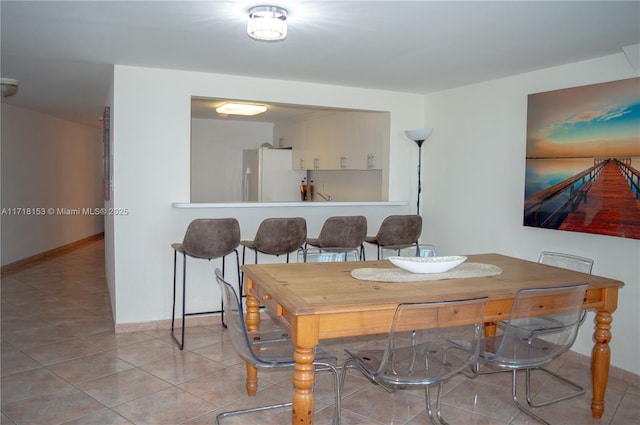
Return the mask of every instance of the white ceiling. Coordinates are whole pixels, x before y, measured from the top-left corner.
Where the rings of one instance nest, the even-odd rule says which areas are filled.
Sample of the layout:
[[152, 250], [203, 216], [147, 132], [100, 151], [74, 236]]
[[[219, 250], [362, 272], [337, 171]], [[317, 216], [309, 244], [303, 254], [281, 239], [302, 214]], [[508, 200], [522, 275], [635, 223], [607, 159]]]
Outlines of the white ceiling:
[[256, 42], [246, 35], [247, 9], [261, 2], [243, 0], [237, 1], [18, 1], [2, 0], [0, 4], [1, 24], [1, 76], [21, 80], [19, 94], [2, 102], [97, 126], [105, 102], [112, 64], [117, 64], [252, 76], [421, 93], [426, 93], [621, 52], [623, 47], [640, 43], [640, 1], [306, 1], [278, 0], [270, 3], [289, 9], [289, 36], [282, 42]]

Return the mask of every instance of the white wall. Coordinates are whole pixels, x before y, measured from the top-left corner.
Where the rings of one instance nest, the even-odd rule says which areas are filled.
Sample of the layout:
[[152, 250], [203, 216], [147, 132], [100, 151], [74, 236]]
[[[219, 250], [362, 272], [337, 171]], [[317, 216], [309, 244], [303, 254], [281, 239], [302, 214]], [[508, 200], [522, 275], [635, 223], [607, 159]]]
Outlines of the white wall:
[[[115, 305], [116, 299], [115, 274], [115, 230], [114, 215], [107, 215], [104, 217], [105, 239], [105, 269], [107, 282], [111, 299], [112, 312], [115, 318], [116, 307]], [[116, 148], [113, 143], [113, 131], [115, 120], [113, 109], [113, 102], [114, 98], [113, 93], [114, 82], [113, 77], [113, 69], [111, 69], [111, 80], [105, 100], [105, 106], [110, 106], [110, 129], [109, 140], [110, 146], [109, 159], [111, 174], [113, 174], [113, 165], [114, 151]], [[114, 198], [116, 194], [113, 185], [113, 179], [111, 179], [110, 186], [110, 199], [104, 201], [105, 208], [113, 208], [114, 204]]]
[[[640, 309], [640, 241], [615, 237], [524, 227], [522, 221], [525, 167], [527, 103], [527, 94], [634, 77], [639, 75], [620, 54], [436, 93], [426, 96], [426, 124], [435, 128], [433, 136], [424, 144], [423, 213], [425, 221], [423, 239], [435, 244], [441, 254], [465, 254], [495, 252], [536, 261], [540, 250], [553, 250], [580, 255], [595, 259], [593, 273], [625, 281], [625, 287], [620, 290], [618, 309], [613, 315], [612, 332], [612, 365], [640, 374]], [[574, 350], [586, 355], [591, 355], [593, 324], [592, 313], [581, 330]]]
[[[3, 213], [1, 226], [2, 232], [2, 266], [76, 241], [103, 232], [103, 217], [81, 213], [83, 208], [102, 207], [102, 152], [101, 133], [99, 129], [66, 121], [47, 115], [3, 104], [1, 111], [1, 145], [2, 209], [25, 208], [40, 208], [37, 212], [45, 215], [34, 215]], [[79, 215], [64, 214], [60, 209], [81, 210]]]
[[255, 149], [264, 143], [272, 143], [274, 123], [240, 121], [235, 120], [193, 119], [191, 131], [191, 202], [242, 202], [243, 164], [242, 149]]
[[[370, 229], [376, 230], [385, 215], [410, 212], [416, 181], [417, 151], [414, 143], [404, 138], [403, 129], [421, 127], [424, 122], [424, 97], [420, 95], [307, 83], [123, 66], [114, 66], [113, 138], [114, 166], [114, 208], [129, 208], [130, 214], [113, 218], [114, 259], [108, 262], [111, 296], [115, 298], [114, 309], [117, 325], [166, 319], [171, 316], [173, 252], [170, 244], [182, 240], [189, 221], [199, 217], [236, 217], [240, 222], [243, 239], [252, 239], [262, 218], [281, 216], [303, 216], [307, 219], [309, 235], [317, 235], [324, 219], [331, 215], [362, 214], [368, 216]], [[387, 111], [391, 112], [391, 146], [389, 172], [389, 200], [411, 200], [411, 205], [397, 207], [305, 207], [295, 208], [267, 207], [217, 208], [190, 210], [172, 208], [172, 202], [190, 202], [190, 137], [192, 96], [259, 100], [267, 102]], [[217, 306], [219, 297], [212, 278], [212, 264], [204, 261], [190, 261], [188, 301], [191, 311]]]

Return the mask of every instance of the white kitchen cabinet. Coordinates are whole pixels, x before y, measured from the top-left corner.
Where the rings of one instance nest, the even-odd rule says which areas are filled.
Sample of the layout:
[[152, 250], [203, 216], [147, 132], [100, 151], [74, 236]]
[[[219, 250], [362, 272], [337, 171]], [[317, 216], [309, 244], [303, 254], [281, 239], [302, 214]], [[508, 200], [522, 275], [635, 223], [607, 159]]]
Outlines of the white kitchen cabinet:
[[276, 125], [274, 129], [274, 140], [278, 141], [278, 147], [292, 148], [292, 167], [296, 170], [307, 170], [312, 162], [310, 155], [312, 155], [307, 148], [307, 145], [305, 131], [305, 121], [295, 121]]
[[389, 133], [388, 114], [375, 112], [347, 112], [338, 115], [336, 122], [337, 153], [341, 161], [341, 168], [351, 170], [378, 170], [382, 168], [382, 157], [384, 142]]
[[307, 168], [310, 170], [335, 170], [340, 169], [337, 150], [336, 127], [335, 123], [336, 119], [335, 114], [321, 114], [305, 122], [305, 131], [307, 148], [310, 154], [312, 161]]
[[307, 116], [301, 121], [277, 124], [274, 130], [275, 138], [280, 141], [279, 147], [293, 147], [293, 169], [310, 170], [381, 170], [383, 166], [384, 147], [388, 146], [389, 130], [389, 114], [384, 112], [354, 111], [337, 111], [339, 112], [321, 113]]
[[356, 123], [358, 118], [358, 112], [345, 112], [334, 115], [333, 123], [335, 130], [335, 147], [332, 153], [338, 162], [337, 164], [338, 168], [344, 170], [357, 169], [357, 156], [353, 154], [358, 149], [356, 145], [359, 145]]
[[367, 112], [360, 115], [357, 121], [358, 135], [358, 142], [356, 152], [350, 153], [358, 159], [359, 169], [379, 170], [383, 168], [384, 146], [388, 145], [388, 140], [390, 132], [390, 121], [388, 113], [374, 112]]

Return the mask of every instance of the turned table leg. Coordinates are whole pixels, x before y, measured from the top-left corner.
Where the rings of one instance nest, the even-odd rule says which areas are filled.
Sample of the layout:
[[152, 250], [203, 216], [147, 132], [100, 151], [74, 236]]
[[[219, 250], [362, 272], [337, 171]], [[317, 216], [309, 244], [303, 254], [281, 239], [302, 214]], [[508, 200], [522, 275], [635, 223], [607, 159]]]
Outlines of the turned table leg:
[[484, 325], [484, 333], [486, 338], [490, 338], [495, 336], [496, 334], [497, 326], [495, 322], [485, 322]]
[[[245, 282], [246, 298], [246, 307], [245, 322], [248, 331], [256, 331], [259, 329], [260, 317], [259, 310], [260, 304], [256, 298], [252, 294], [251, 289], [254, 283], [249, 279]], [[257, 369], [248, 363], [246, 363], [246, 370], [247, 374], [246, 381], [246, 391], [249, 396], [254, 396], [257, 392], [258, 386]]]
[[599, 419], [603, 415], [605, 407], [605, 403], [604, 399], [609, 372], [610, 362], [610, 351], [609, 342], [611, 339], [611, 327], [612, 317], [610, 312], [604, 311], [598, 311], [595, 319], [596, 325], [594, 335], [595, 343], [592, 352], [591, 366], [592, 368], [592, 376], [593, 398], [591, 404], [592, 416]]
[[296, 316], [291, 327], [291, 335], [296, 347], [294, 355], [295, 362], [293, 379], [294, 391], [292, 403], [292, 425], [312, 425], [314, 422], [314, 396], [313, 392], [314, 380], [314, 365], [315, 353], [314, 348], [319, 344], [319, 323], [318, 316]]
[[314, 398], [312, 389], [314, 384], [314, 368], [313, 364], [314, 356], [314, 352], [312, 348], [308, 348], [296, 347], [296, 351], [294, 355], [296, 362], [293, 380], [295, 391], [293, 398], [292, 415], [292, 424], [303, 425], [309, 425], [313, 424], [314, 414]]

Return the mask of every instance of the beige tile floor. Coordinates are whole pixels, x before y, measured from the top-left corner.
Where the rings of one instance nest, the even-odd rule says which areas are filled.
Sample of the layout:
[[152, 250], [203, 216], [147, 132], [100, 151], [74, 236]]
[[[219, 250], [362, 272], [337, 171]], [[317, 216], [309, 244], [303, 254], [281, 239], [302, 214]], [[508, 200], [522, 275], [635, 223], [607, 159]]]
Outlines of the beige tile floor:
[[[212, 424], [217, 413], [240, 406], [286, 401], [291, 398], [291, 372], [287, 370], [260, 374], [260, 391], [256, 397], [247, 398], [244, 387], [244, 367], [231, 346], [225, 330], [219, 325], [188, 328], [185, 351], [178, 350], [172, 342], [168, 331], [115, 334], [103, 266], [104, 250], [102, 242], [98, 241], [71, 252], [28, 267], [3, 277], [1, 284], [1, 424], [49, 425], [62, 424], [191, 424]], [[484, 375], [472, 381], [459, 375], [446, 384], [443, 413], [450, 424], [535, 424], [534, 420], [518, 412], [510, 398], [510, 374]], [[343, 400], [342, 424], [427, 424], [423, 391], [407, 390], [389, 394], [352, 371], [347, 378]], [[601, 424], [622, 425], [640, 423], [640, 388], [610, 377], [606, 400], [606, 412], [601, 420], [592, 420], [589, 408], [591, 393], [549, 407], [537, 409], [539, 414], [553, 424]], [[333, 389], [330, 375], [318, 373], [316, 388], [316, 424], [330, 424], [332, 415]], [[275, 411], [226, 419], [227, 424], [287, 424], [291, 418], [288, 408]], [[589, 370], [566, 357], [553, 363], [563, 374], [589, 386]], [[343, 359], [342, 347], [381, 343], [381, 337], [328, 341], [324, 347]], [[543, 397], [557, 391], [559, 387], [537, 378], [535, 386]]]

